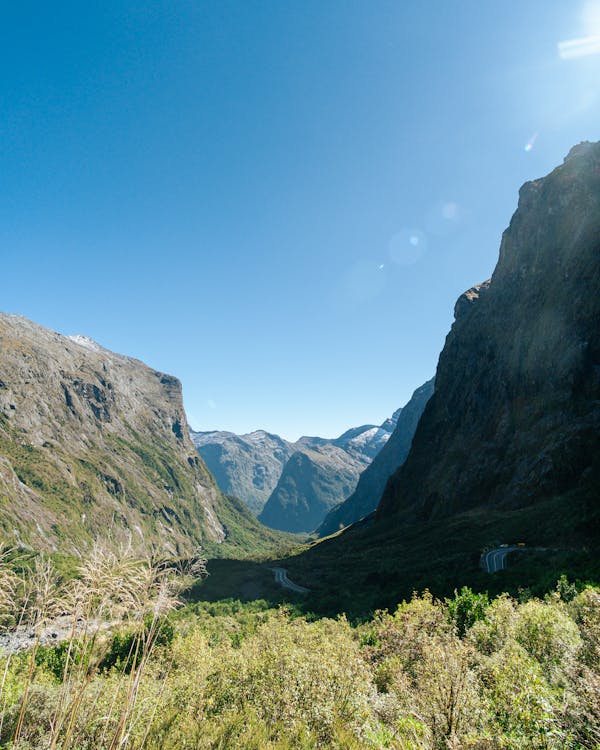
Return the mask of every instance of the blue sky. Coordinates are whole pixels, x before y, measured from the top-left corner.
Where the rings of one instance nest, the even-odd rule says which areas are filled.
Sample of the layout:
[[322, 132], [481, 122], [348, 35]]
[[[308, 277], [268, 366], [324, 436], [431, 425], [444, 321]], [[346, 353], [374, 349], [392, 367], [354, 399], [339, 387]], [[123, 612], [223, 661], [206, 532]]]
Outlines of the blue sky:
[[303, 433], [332, 436], [355, 424], [382, 421], [434, 372], [458, 294], [491, 275], [502, 233], [515, 209], [519, 185], [554, 168], [576, 142], [600, 137], [600, 54], [560, 57], [558, 43], [600, 34], [600, 2], [450, 0], [426, 3], [282, 0], [49, 3], [5, 3], [0, 34], [0, 253], [4, 310], [26, 316], [63, 333], [84, 333], [111, 349], [137, 357], [182, 379], [189, 420], [194, 429], [271, 430], [293, 439]]

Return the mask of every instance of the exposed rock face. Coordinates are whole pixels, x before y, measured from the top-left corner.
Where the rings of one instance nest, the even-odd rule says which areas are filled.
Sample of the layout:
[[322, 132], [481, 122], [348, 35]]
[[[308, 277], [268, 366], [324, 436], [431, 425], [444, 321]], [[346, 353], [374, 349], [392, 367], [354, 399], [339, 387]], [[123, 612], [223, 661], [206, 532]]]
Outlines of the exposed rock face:
[[228, 532], [220, 516], [232, 517], [231, 501], [223, 497], [196, 451], [187, 433], [179, 380], [133, 359], [110, 352], [84, 337], [65, 337], [17, 316], [0, 314], [0, 536], [4, 542], [76, 554], [95, 537], [120, 539], [131, 535], [133, 543], [161, 544], [169, 553], [186, 553], [199, 543], [221, 544]]
[[378, 504], [389, 477], [403, 464], [409, 452], [416, 428], [424, 409], [434, 390], [434, 378], [417, 388], [404, 408], [397, 411], [394, 415], [396, 426], [391, 436], [383, 446], [370, 465], [362, 472], [355, 490], [344, 502], [330, 510], [318, 530], [319, 536], [326, 536], [361, 519], [375, 510]]
[[295, 450], [294, 445], [278, 436], [259, 430], [242, 436], [223, 431], [199, 432], [191, 431], [192, 441], [223, 492], [237, 497], [244, 501], [253, 513], [259, 514], [276, 486], [285, 464]]
[[466, 292], [457, 302], [454, 322], [439, 360], [435, 391], [418, 426], [407, 461], [388, 483], [377, 514], [381, 518], [394, 514], [424, 520], [439, 518], [476, 507], [514, 509], [556, 498], [582, 499], [583, 524], [597, 521], [600, 499], [600, 144], [583, 143], [572, 150], [564, 163], [546, 177], [523, 185], [518, 207], [502, 240], [499, 260], [490, 282]]
[[367, 466], [370, 459], [362, 454], [353, 454], [331, 442], [296, 451], [287, 462], [277, 485], [259, 517], [260, 521], [271, 528], [296, 532], [311, 532], [318, 526], [330, 508], [354, 489], [361, 471]]

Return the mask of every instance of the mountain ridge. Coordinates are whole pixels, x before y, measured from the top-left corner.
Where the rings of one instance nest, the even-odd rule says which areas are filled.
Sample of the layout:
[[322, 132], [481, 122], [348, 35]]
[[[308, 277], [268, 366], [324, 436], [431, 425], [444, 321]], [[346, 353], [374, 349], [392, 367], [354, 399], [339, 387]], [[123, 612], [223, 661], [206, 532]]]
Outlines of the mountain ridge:
[[[216, 551], [240, 528], [256, 523], [238, 513], [231, 501], [221, 493], [188, 437], [179, 379], [153, 369], [134, 358], [111, 352], [88, 338], [64, 336], [17, 315], [0, 312], [0, 532], [6, 543], [77, 555], [98, 536], [145, 545], [159, 545], [170, 555], [189, 554], [199, 543]], [[263, 542], [273, 536], [264, 529]], [[262, 534], [257, 524], [253, 533]]]
[[[314, 530], [331, 505], [339, 502], [354, 488], [361, 472], [384, 446], [401, 411], [397, 411], [380, 426], [368, 424], [350, 428], [337, 437], [331, 439], [305, 435], [293, 443], [265, 430], [258, 430], [242, 435], [226, 431], [189, 432], [194, 444], [222, 490], [243, 500], [262, 522], [279, 530], [308, 532]], [[302, 506], [303, 513], [297, 508], [291, 513], [296, 519], [286, 524], [286, 516], [295, 505]]]
[[427, 403], [433, 392], [435, 379], [432, 378], [414, 391], [407, 404], [395, 413], [396, 421], [394, 430], [385, 444], [361, 474], [356, 487], [352, 494], [341, 503], [330, 510], [317, 530], [318, 535], [322, 537], [336, 532], [375, 511], [389, 478], [402, 464], [408, 454], [418, 422]]

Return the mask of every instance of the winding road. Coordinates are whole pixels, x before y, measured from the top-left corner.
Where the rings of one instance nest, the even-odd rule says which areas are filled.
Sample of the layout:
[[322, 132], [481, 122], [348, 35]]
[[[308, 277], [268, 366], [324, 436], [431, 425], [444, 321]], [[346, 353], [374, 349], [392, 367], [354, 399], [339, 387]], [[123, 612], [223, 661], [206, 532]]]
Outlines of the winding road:
[[301, 586], [295, 583], [288, 578], [286, 569], [278, 567], [270, 569], [274, 573], [275, 581], [284, 588], [287, 588], [298, 593], [306, 593], [310, 591], [310, 589]]
[[494, 573], [506, 568], [506, 558], [509, 553], [516, 551], [522, 551], [526, 549], [522, 546], [512, 545], [499, 547], [486, 552], [481, 558], [481, 564], [485, 571], [489, 573]]

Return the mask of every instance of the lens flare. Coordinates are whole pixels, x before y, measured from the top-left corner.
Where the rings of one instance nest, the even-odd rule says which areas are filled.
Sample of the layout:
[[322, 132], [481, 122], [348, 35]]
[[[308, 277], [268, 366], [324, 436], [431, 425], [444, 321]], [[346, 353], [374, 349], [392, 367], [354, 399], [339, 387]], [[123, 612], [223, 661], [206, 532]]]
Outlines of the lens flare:
[[531, 137], [528, 141], [524, 148], [525, 152], [531, 152], [537, 140], [539, 134], [536, 131]]
[[425, 234], [421, 231], [417, 229], [403, 229], [391, 238], [389, 244], [389, 254], [392, 261], [399, 265], [412, 265], [419, 261], [425, 252], [427, 245], [427, 239]]
[[450, 201], [443, 204], [442, 209], [442, 217], [449, 221], [453, 221], [458, 219], [458, 206], [454, 201]]
[[464, 213], [463, 209], [456, 200], [448, 199], [443, 199], [436, 203], [428, 210], [424, 220], [425, 228], [428, 236], [447, 237], [458, 229], [462, 222], [464, 217]]

